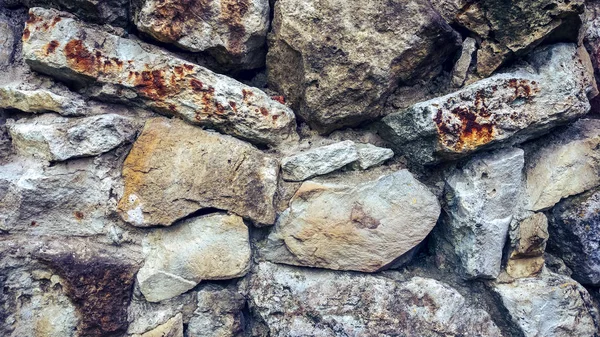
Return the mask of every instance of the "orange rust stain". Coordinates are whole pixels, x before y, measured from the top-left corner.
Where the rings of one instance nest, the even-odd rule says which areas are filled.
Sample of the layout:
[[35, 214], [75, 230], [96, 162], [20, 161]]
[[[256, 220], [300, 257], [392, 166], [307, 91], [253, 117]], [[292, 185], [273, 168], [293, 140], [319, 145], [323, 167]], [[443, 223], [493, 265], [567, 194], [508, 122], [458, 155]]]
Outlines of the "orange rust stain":
[[191, 71], [194, 69], [194, 66], [190, 64], [184, 64], [183, 66], [186, 70]]
[[200, 81], [195, 79], [191, 79], [190, 82], [190, 84], [193, 90], [196, 91], [202, 91], [203, 89], [203, 83]]
[[229, 32], [229, 39], [227, 42], [227, 48], [229, 52], [235, 55], [239, 55], [243, 54], [245, 50], [244, 41], [244, 37], [246, 33], [246, 29], [243, 23], [244, 17], [248, 11], [250, 5], [248, 0], [221, 0], [221, 16], [220, 18], [227, 27]]
[[215, 103], [216, 113], [219, 114], [223, 114], [225, 113], [225, 109], [224, 106], [219, 103]]
[[513, 99], [520, 98], [530, 99], [536, 95], [540, 91], [535, 81], [520, 80], [514, 79], [510, 79], [505, 87], [514, 89], [514, 95]]
[[30, 226], [34, 227], [38, 225], [36, 221], [31, 221]]
[[242, 89], [243, 100], [245, 101], [250, 97], [254, 95], [254, 93], [252, 91], [244, 89]]
[[68, 42], [65, 47], [65, 54], [70, 66], [76, 71], [86, 74], [90, 75], [94, 74], [97, 69], [95, 66], [95, 58], [85, 47], [82, 40], [75, 39]]
[[30, 31], [28, 27], [26, 27], [23, 32], [22, 40], [25, 41], [29, 39], [30, 35]]
[[55, 52], [56, 48], [59, 46], [59, 42], [55, 40], [51, 40], [45, 47], [45, 54], [47, 55]]
[[261, 106], [260, 111], [263, 116], [268, 116], [268, 114], [269, 114], [267, 109], [263, 107], [262, 108]]
[[74, 217], [78, 220], [82, 220], [84, 218], [84, 214], [80, 211], [75, 211], [74, 213]]
[[231, 101], [229, 101], [229, 104], [231, 108], [232, 108], [235, 113], [237, 113], [237, 106], [235, 102]]
[[279, 115], [272, 115], [272, 120], [275, 121], [279, 118]]
[[51, 27], [54, 27], [57, 23], [61, 21], [61, 18], [59, 17], [55, 17], [52, 22], [51, 25]]
[[278, 96], [272, 96], [271, 99], [276, 101], [282, 104], [285, 104], [285, 100], [284, 96], [280, 95]]
[[174, 69], [174, 71], [177, 75], [182, 76], [183, 76], [183, 67], [179, 66], [175, 66]]

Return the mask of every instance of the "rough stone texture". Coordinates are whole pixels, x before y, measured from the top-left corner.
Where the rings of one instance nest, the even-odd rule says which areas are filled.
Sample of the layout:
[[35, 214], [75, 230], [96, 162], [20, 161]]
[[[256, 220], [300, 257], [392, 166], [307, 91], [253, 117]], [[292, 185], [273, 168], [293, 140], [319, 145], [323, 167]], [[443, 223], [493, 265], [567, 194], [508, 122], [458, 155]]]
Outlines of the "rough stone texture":
[[359, 156], [357, 150], [356, 144], [350, 140], [316, 148], [288, 157], [281, 159], [281, 165], [284, 179], [290, 181], [302, 181], [319, 175], [323, 175], [332, 172], [358, 160]]
[[136, 0], [135, 5], [134, 23], [139, 30], [148, 34], [158, 41], [174, 44], [180, 48], [196, 52], [207, 51], [222, 63], [233, 63], [240, 69], [251, 69], [263, 66], [265, 53], [264, 46], [269, 25], [269, 0], [250, 0], [234, 1], [230, 0], [208, 1], [197, 0], [182, 2], [171, 0], [166, 1], [152, 0]]
[[465, 278], [496, 278], [500, 272], [502, 253], [511, 221], [516, 213], [520, 195], [524, 162], [524, 152], [520, 149], [506, 149], [498, 152], [476, 156], [459, 169], [450, 172], [446, 178], [445, 196], [446, 204], [444, 208], [445, 212], [440, 230], [436, 235], [441, 236], [440, 240], [447, 240], [453, 247], [453, 252], [443, 252], [456, 254], [459, 260], [462, 274]]
[[419, 336], [427, 337], [440, 336], [503, 336], [485, 311], [470, 306], [458, 292], [445, 284], [431, 279], [415, 277], [401, 283], [386, 278], [368, 275], [299, 269], [266, 263], [258, 264], [256, 272], [250, 279], [250, 307], [267, 325], [271, 336]]
[[142, 293], [149, 302], [157, 302], [177, 296], [191, 289], [203, 280], [221, 280], [239, 277], [245, 275], [249, 267], [251, 253], [250, 249], [248, 229], [241, 218], [235, 215], [215, 214], [189, 219], [170, 228], [154, 230], [144, 241], [144, 250], [147, 255], [144, 265], [136, 276]]
[[551, 210], [550, 233], [549, 245], [552, 251], [562, 258], [569, 268], [573, 270], [572, 277], [583, 284], [600, 285], [600, 190], [596, 189], [582, 195], [573, 197], [560, 202]]
[[211, 285], [198, 291], [198, 300], [197, 307], [189, 321], [187, 332], [187, 337], [228, 337], [243, 336], [244, 328], [244, 317], [242, 313], [246, 303], [245, 297], [236, 289], [223, 288], [218, 286]]
[[492, 289], [499, 295], [502, 304], [508, 312], [508, 315], [515, 325], [519, 326], [524, 336], [529, 337], [560, 337], [583, 336], [598, 336], [598, 312], [593, 306], [590, 296], [585, 288], [566, 276], [545, 272], [538, 278], [522, 278], [507, 284], [495, 284]]
[[547, 241], [549, 236], [548, 231], [548, 218], [542, 213], [536, 213], [525, 219], [519, 223], [517, 235], [510, 253], [506, 268], [507, 273], [512, 277], [519, 278], [532, 276], [541, 272], [544, 265], [544, 254]]
[[528, 201], [527, 205], [530, 210], [536, 211], [549, 209], [562, 198], [581, 193], [600, 184], [600, 153], [599, 149], [600, 143], [600, 120], [590, 119], [583, 119], [576, 122], [561, 132], [556, 133], [533, 144], [528, 157], [526, 168]]
[[135, 334], [131, 337], [184, 337], [183, 330], [184, 332], [181, 312], [174, 317], [170, 319], [165, 323], [149, 331], [142, 334]]
[[371, 167], [379, 165], [390, 159], [394, 156], [393, 150], [385, 148], [378, 147], [371, 144], [356, 144], [357, 149], [358, 153], [358, 162], [353, 163], [353, 167], [363, 170], [365, 170]]
[[373, 272], [382, 269], [421, 242], [436, 224], [440, 211], [440, 206], [435, 196], [406, 170], [402, 170], [371, 181], [361, 181], [341, 183], [320, 183], [312, 181], [305, 182], [296, 193], [290, 202], [290, 207], [282, 213], [276, 225], [276, 230], [269, 239], [276, 242], [282, 240], [289, 251], [287, 255], [274, 254], [270, 257], [271, 261], [338, 270], [351, 270]]
[[116, 207], [117, 200], [113, 194], [120, 170], [114, 167], [123, 159], [121, 155], [110, 153], [98, 158], [84, 158], [45, 167], [42, 163], [23, 159], [14, 160], [0, 167], [0, 231], [11, 233], [27, 233], [33, 235], [88, 236], [106, 235], [114, 223], [112, 216]]
[[139, 290], [139, 287], [134, 287], [133, 295], [128, 308], [128, 321], [129, 323], [127, 333], [130, 335], [136, 334], [140, 335], [144, 333], [152, 330], [166, 323], [175, 316], [181, 313], [183, 317], [184, 325], [188, 322], [190, 317], [196, 308], [197, 304], [197, 292], [191, 291], [173, 298], [159, 302], [147, 302], [143, 295]]
[[12, 138], [12, 142], [18, 153], [50, 161], [63, 161], [73, 158], [95, 156], [109, 151], [119, 146], [133, 141], [139, 127], [132, 119], [113, 114], [108, 114], [77, 119], [70, 119], [58, 117], [46, 118], [42, 117], [24, 120], [9, 124], [9, 132]]
[[452, 72], [452, 85], [456, 87], [461, 87], [465, 81], [470, 66], [473, 58], [473, 55], [477, 49], [476, 46], [476, 40], [472, 38], [468, 37], [463, 41], [462, 51], [460, 57], [457, 61]]
[[537, 50], [528, 60], [528, 64], [516, 68], [506, 73], [498, 74], [470, 85], [452, 94], [417, 104], [407, 110], [394, 113], [385, 117], [380, 125], [382, 135], [411, 160], [422, 163], [430, 163], [448, 159], [453, 159], [482, 148], [504, 143], [518, 143], [536, 136], [557, 125], [563, 124], [587, 113], [590, 107], [586, 94], [593, 91], [591, 75], [587, 71], [575, 45], [567, 44], [558, 44]]
[[14, 43], [15, 42], [13, 30], [10, 27], [8, 22], [0, 21], [0, 66], [8, 65], [12, 58]]
[[200, 66], [192, 64], [149, 45], [123, 38], [95, 29], [72, 18], [68, 14], [40, 8], [32, 8], [23, 36], [23, 57], [33, 69], [65, 81], [87, 82], [92, 81], [101, 86], [104, 93], [99, 98], [135, 103], [163, 114], [180, 116], [190, 123], [211, 127], [247, 140], [264, 144], [276, 144], [295, 137], [295, 117], [292, 111], [284, 105], [272, 99], [260, 90], [242, 84], [228, 77], [214, 73]]
[[129, 1], [125, 0], [86, 0], [82, 1], [78, 0], [15, 0], [28, 7], [50, 7], [70, 12], [76, 15], [86, 21], [99, 24], [108, 24], [113, 26], [124, 27], [128, 24], [129, 18]]
[[395, 0], [384, 2], [350, 2], [341, 0], [311, 1], [280, 0], [276, 2], [267, 65], [270, 84], [285, 96], [300, 116], [321, 132], [326, 132], [380, 116], [384, 101], [399, 84], [412, 84], [422, 79], [428, 79], [437, 74], [443, 62], [459, 48], [460, 38], [430, 6], [429, 1], [415, 0], [409, 2]]
[[67, 116], [85, 115], [86, 105], [83, 100], [62, 96], [46, 89], [35, 89], [31, 90], [21, 89], [17, 86], [5, 86], [0, 88], [0, 108], [8, 108], [17, 109], [22, 111], [35, 113], [48, 112], [55, 112]]
[[124, 194], [119, 203], [119, 211], [124, 220], [136, 226], [146, 227], [156, 225], [168, 226], [177, 220], [201, 209], [214, 208], [228, 210], [263, 224], [272, 224], [275, 219], [273, 199], [277, 184], [278, 172], [278, 165], [276, 161], [250, 145], [231, 137], [201, 130], [177, 120], [169, 120], [162, 118], [155, 118], [147, 121], [145, 126], [124, 163], [123, 176], [125, 187]]
[[[588, 14], [588, 26], [584, 36], [584, 43], [586, 48], [589, 53], [590, 57], [595, 73], [596, 82], [600, 83], [600, 9], [597, 2], [591, 2], [587, 4]], [[597, 113], [599, 111], [597, 104], [598, 99], [596, 99], [596, 109], [592, 109]]]
[[467, 1], [455, 0], [440, 0], [441, 4], [434, 5], [442, 10], [443, 15], [453, 23], [463, 27], [478, 35], [482, 39], [481, 47], [477, 55], [477, 71], [483, 76], [488, 76], [507, 61], [530, 52], [535, 47], [545, 42], [562, 41], [578, 42], [578, 34], [582, 24], [584, 9], [584, 0], [567, 1], [563, 0], [520, 0], [505, 2], [494, 0]]

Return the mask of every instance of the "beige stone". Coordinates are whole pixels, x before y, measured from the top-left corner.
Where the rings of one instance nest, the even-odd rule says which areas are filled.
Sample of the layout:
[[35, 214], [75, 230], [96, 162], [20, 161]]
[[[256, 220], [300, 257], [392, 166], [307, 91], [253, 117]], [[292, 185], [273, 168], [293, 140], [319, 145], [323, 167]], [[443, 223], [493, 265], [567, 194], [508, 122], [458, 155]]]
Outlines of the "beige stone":
[[183, 337], [183, 325], [182, 314], [180, 313], [170, 319], [165, 323], [149, 331], [142, 334], [135, 334], [131, 337]]
[[124, 193], [118, 205], [119, 212], [124, 220], [136, 226], [146, 227], [158, 225], [167, 226], [188, 215], [201, 209], [216, 208], [230, 211], [262, 224], [272, 224], [275, 219], [273, 200], [276, 188], [279, 168], [276, 160], [266, 155], [251, 145], [232, 137], [202, 130], [176, 119], [156, 118], [147, 121], [143, 130], [125, 161], [123, 169]]

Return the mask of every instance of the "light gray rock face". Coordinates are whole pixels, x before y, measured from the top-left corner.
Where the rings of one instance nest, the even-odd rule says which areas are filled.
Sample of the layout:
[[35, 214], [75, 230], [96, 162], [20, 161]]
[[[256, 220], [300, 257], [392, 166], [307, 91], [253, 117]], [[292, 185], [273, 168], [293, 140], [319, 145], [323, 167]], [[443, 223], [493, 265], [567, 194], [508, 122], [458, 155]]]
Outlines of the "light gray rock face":
[[456, 87], [461, 87], [465, 81], [470, 66], [476, 49], [476, 40], [472, 38], [468, 37], [463, 41], [462, 51], [460, 57], [457, 61], [452, 72], [452, 85]]
[[600, 120], [592, 119], [583, 119], [576, 122], [566, 129], [534, 143], [530, 150], [532, 154], [528, 156], [526, 168], [527, 182], [528, 208], [533, 211], [545, 210], [550, 208], [563, 198], [581, 193], [594, 187], [600, 185], [600, 153], [599, 149], [600, 143]]
[[520, 149], [508, 149], [489, 154], [478, 155], [465, 164], [462, 168], [452, 171], [446, 178], [445, 197], [446, 203], [442, 229], [435, 235], [441, 235], [441, 240], [447, 240], [451, 245], [460, 263], [462, 275], [466, 278], [496, 278], [500, 272], [502, 253], [511, 221], [516, 213], [522, 188], [522, 172], [524, 164], [524, 152]]
[[50, 7], [76, 14], [80, 18], [86, 21], [98, 24], [107, 24], [119, 27], [125, 27], [129, 22], [129, 2], [125, 0], [86, 0], [82, 1], [78, 0], [16, 0], [27, 7]]
[[249, 144], [234, 138], [213, 132], [205, 131], [176, 119], [154, 118], [148, 120], [141, 134], [135, 142], [124, 163], [123, 168], [124, 193], [119, 202], [118, 209], [122, 218], [134, 226], [147, 227], [158, 225], [168, 226], [198, 210], [216, 208], [230, 211], [261, 224], [273, 224], [276, 216], [273, 201], [277, 186], [279, 166], [276, 160]]
[[148, 302], [139, 290], [139, 287], [135, 287], [127, 311], [127, 320], [128, 324], [127, 331], [128, 335], [142, 334], [146, 332], [151, 331], [166, 323], [174, 317], [181, 313], [183, 317], [183, 321], [187, 323], [191, 315], [196, 308], [197, 304], [197, 292], [193, 291], [185, 293], [173, 298], [159, 302]]
[[288, 254], [268, 253], [270, 261], [329, 269], [374, 272], [385, 267], [420, 243], [434, 227], [440, 213], [440, 206], [435, 196], [405, 169], [370, 181], [347, 181], [343, 183], [322, 183], [310, 181], [303, 183], [289, 203], [290, 207], [282, 213], [269, 240], [273, 242], [283, 242]]
[[46, 89], [31, 89], [33, 90], [22, 89], [17, 85], [7, 85], [0, 88], [0, 108], [8, 108], [17, 109], [26, 112], [38, 113], [45, 112], [55, 112], [67, 116], [77, 116], [84, 115], [86, 110], [86, 104], [82, 99], [63, 96]]
[[595, 189], [582, 195], [563, 200], [552, 209], [551, 213], [549, 246], [554, 253], [563, 259], [566, 265], [573, 270], [572, 278], [583, 284], [600, 285], [600, 189]]
[[281, 165], [284, 179], [290, 181], [302, 181], [319, 175], [323, 175], [332, 172], [358, 160], [359, 156], [355, 143], [351, 141], [344, 141], [342, 142], [316, 148], [288, 157], [281, 159]]
[[183, 326], [182, 315], [179, 313], [165, 323], [153, 329], [142, 334], [135, 334], [130, 337], [184, 337], [184, 330]]
[[431, 279], [414, 277], [405, 282], [396, 282], [386, 278], [368, 275], [290, 268], [267, 263], [257, 265], [256, 272], [250, 278], [249, 305], [254, 314], [259, 316], [267, 324], [270, 336], [421, 336], [425, 337], [442, 336], [503, 336], [485, 311], [471, 307], [458, 292], [445, 284]]
[[106, 234], [114, 223], [112, 215], [116, 208], [117, 201], [113, 195], [113, 188], [118, 187], [119, 169], [114, 166], [123, 159], [114, 154], [107, 154], [99, 158], [88, 158], [73, 160], [48, 167], [39, 162], [22, 159], [15, 160], [0, 167], [0, 229], [9, 233], [25, 233], [33, 235], [93, 236]]
[[577, 42], [581, 25], [582, 27], [585, 0], [568, 1], [558, 0], [518, 0], [507, 2], [501, 2], [494, 0], [480, 0], [475, 2], [466, 0], [436, 0], [431, 3], [442, 15], [449, 22], [469, 30], [481, 40], [481, 47], [477, 55], [477, 70], [481, 76], [488, 76], [506, 62], [514, 58], [528, 53], [537, 46], [545, 42], [560, 41]]
[[524, 336], [529, 337], [560, 337], [583, 336], [596, 336], [598, 332], [598, 312], [593, 306], [591, 298], [586, 289], [568, 277], [544, 271], [540, 277], [534, 278], [521, 278], [511, 283], [494, 285], [493, 289], [499, 296], [502, 304], [508, 312], [510, 318], [515, 325], [519, 326]]
[[452, 94], [416, 104], [407, 110], [394, 113], [385, 117], [380, 124], [380, 133], [408, 158], [416, 162], [427, 164], [457, 158], [477, 150], [505, 144], [516, 144], [546, 132], [554, 126], [560, 125], [588, 113], [590, 106], [586, 93], [593, 91], [592, 79], [579, 54], [576, 46], [571, 44], [557, 44], [540, 49], [528, 58], [528, 64], [520, 66], [506, 73], [498, 74], [470, 85]]
[[340, 0], [310, 1], [280, 0], [275, 3], [274, 17], [267, 62], [270, 85], [284, 95], [296, 112], [314, 128], [324, 133], [346, 126], [353, 125], [380, 116], [386, 99], [400, 83], [409, 85], [438, 74], [441, 66], [459, 47], [460, 38], [432, 8], [428, 1], [416, 0], [410, 2], [394, 0], [386, 2], [351, 2]]
[[244, 336], [244, 317], [242, 313], [246, 303], [245, 297], [236, 289], [224, 288], [218, 286], [210, 285], [198, 291], [197, 296], [198, 300], [197, 307], [189, 321], [187, 332], [187, 337], [225, 337]]
[[74, 119], [42, 116], [38, 118], [17, 121], [9, 125], [9, 132], [12, 138], [12, 142], [18, 153], [50, 161], [63, 161], [73, 158], [95, 156], [109, 151], [119, 146], [133, 141], [139, 127], [134, 120], [114, 114], [103, 115]]
[[365, 170], [371, 167], [379, 165], [390, 159], [394, 156], [393, 150], [385, 148], [378, 147], [371, 144], [356, 144], [358, 155], [358, 161], [352, 166], [362, 170]]
[[14, 48], [14, 42], [15, 42], [13, 30], [10, 27], [8, 22], [0, 21], [0, 66], [8, 65], [11, 61]]
[[248, 271], [251, 253], [249, 241], [248, 229], [241, 218], [235, 215], [213, 214], [183, 221], [175, 226], [170, 228], [153, 230], [144, 241], [144, 250], [147, 255], [144, 265], [138, 273], [137, 278], [140, 290], [147, 300], [151, 302], [157, 302], [177, 296], [191, 289], [203, 280], [224, 280], [243, 276]]
[[162, 42], [174, 44], [180, 48], [196, 52], [207, 51], [222, 63], [234, 64], [240, 69], [247, 69], [258, 68], [264, 64], [266, 34], [269, 27], [269, 0], [254, 0], [234, 1], [230, 0], [208, 1], [192, 1], [182, 2], [178, 1], [138, 0], [134, 2], [134, 23], [139, 30]]
[[286, 140], [295, 138], [295, 117], [292, 111], [284, 105], [272, 99], [260, 90], [247, 86], [228, 77], [214, 73], [205, 68], [185, 61], [149, 45], [107, 33], [77, 21], [65, 13], [33, 7], [23, 37], [23, 58], [33, 69], [65, 81], [74, 81], [101, 86], [106, 95], [100, 95], [99, 99], [119, 100], [128, 104], [136, 104], [163, 114], [180, 116], [191, 124], [206, 126], [257, 143], [274, 145]]

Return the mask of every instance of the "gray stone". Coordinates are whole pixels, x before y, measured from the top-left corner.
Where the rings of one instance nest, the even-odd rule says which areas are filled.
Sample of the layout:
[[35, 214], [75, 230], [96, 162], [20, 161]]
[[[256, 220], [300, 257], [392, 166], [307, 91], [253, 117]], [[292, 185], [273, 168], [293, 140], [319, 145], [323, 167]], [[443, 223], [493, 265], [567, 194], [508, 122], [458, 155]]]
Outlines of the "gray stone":
[[292, 156], [286, 157], [281, 160], [281, 165], [284, 179], [290, 181], [302, 181], [319, 175], [323, 175], [332, 172], [358, 160], [359, 156], [357, 150], [356, 144], [351, 141], [345, 141], [334, 144], [320, 147], [309, 150]]
[[22, 89], [15, 85], [8, 85], [0, 87], [0, 108], [8, 108], [17, 109], [26, 112], [36, 113], [47, 112], [55, 112], [67, 116], [77, 116], [84, 115], [86, 111], [86, 103], [82, 99], [64, 96], [47, 89]]
[[8, 65], [11, 61], [14, 49], [14, 42], [15, 42], [13, 30], [10, 27], [8, 22], [0, 21], [0, 66]]
[[446, 205], [441, 230], [435, 234], [441, 236], [440, 240], [447, 240], [453, 248], [453, 252], [458, 258], [460, 264], [462, 276], [469, 279], [474, 278], [496, 278], [500, 272], [503, 249], [511, 222], [518, 208], [520, 195], [522, 188], [522, 173], [524, 162], [524, 154], [522, 149], [507, 149], [495, 153], [478, 155], [472, 159], [459, 169], [450, 172], [446, 178]]
[[142, 334], [135, 334], [130, 337], [184, 337], [183, 331], [184, 332], [182, 317], [181, 313], [180, 313], [170, 319], [165, 323], [153, 329]]
[[503, 336], [486, 311], [472, 307], [456, 290], [441, 282], [426, 278], [414, 277], [405, 282], [398, 282], [379, 276], [293, 268], [280, 266], [268, 263], [262, 263], [257, 266], [256, 271], [250, 278], [249, 293], [249, 303], [251, 311], [266, 323], [270, 336], [421, 336], [425, 337], [444, 336]]
[[463, 41], [462, 51], [460, 57], [455, 64], [452, 73], [452, 85], [455, 87], [462, 87], [467, 77], [467, 74], [473, 58], [473, 54], [475, 53], [476, 49], [476, 40], [472, 38], [468, 37]]
[[357, 143], [356, 145], [358, 153], [358, 162], [353, 163], [353, 167], [361, 170], [365, 170], [371, 167], [375, 166], [380, 165], [386, 161], [394, 156], [393, 150], [385, 148], [378, 147], [371, 144], [361, 144]]
[[311, 181], [303, 183], [289, 203], [290, 207], [280, 215], [275, 230], [269, 238], [272, 246], [282, 241], [287, 251], [283, 254], [278, 251], [267, 252], [268, 259], [275, 262], [338, 270], [352, 270], [368, 272], [375, 272], [394, 262], [399, 257], [409, 251], [423, 240], [435, 225], [440, 213], [440, 206], [435, 196], [405, 169], [373, 180], [366, 179], [359, 176], [358, 180], [347, 179], [342, 183], [322, 183]]
[[517, 278], [528, 277], [533, 276], [541, 272], [544, 265], [544, 255], [548, 238], [548, 218], [542, 213], [536, 213], [521, 221], [518, 226], [516, 235], [512, 239], [508, 262], [506, 268], [507, 273], [512, 277]]
[[563, 131], [555, 133], [532, 144], [528, 152], [526, 168], [527, 192], [528, 198], [527, 207], [533, 211], [545, 210], [550, 208], [563, 198], [581, 193], [594, 187], [600, 185], [600, 153], [599, 149], [600, 143], [600, 120], [592, 119], [581, 119]]
[[582, 61], [576, 46], [571, 44], [557, 44], [540, 49], [528, 58], [528, 64], [520, 66], [506, 73], [498, 74], [470, 85], [452, 94], [416, 104], [407, 110], [394, 113], [385, 117], [380, 124], [380, 133], [400, 152], [413, 161], [426, 164], [460, 157], [477, 150], [494, 146], [519, 143], [539, 135], [558, 125], [563, 124], [587, 113], [591, 107], [586, 94], [593, 91], [593, 79]]
[[184, 322], [188, 322], [197, 305], [197, 299], [196, 292], [192, 291], [170, 299], [159, 302], [150, 302], [146, 301], [143, 295], [139, 290], [139, 287], [136, 287], [129, 305], [127, 309], [128, 323], [127, 333], [130, 335], [141, 334], [154, 329], [166, 323], [172, 318], [178, 314], [182, 314]]
[[185, 61], [150, 45], [110, 34], [71, 18], [68, 14], [41, 8], [31, 8], [30, 17], [23, 36], [23, 58], [33, 69], [62, 80], [102, 86], [105, 93], [115, 93], [97, 96], [101, 99], [115, 100], [144, 107], [165, 115], [177, 115], [192, 124], [210, 127], [256, 143], [273, 145], [296, 137], [295, 128], [295, 116], [291, 110], [258, 89], [247, 86], [228, 77], [214, 73], [205, 68]]
[[459, 47], [460, 37], [431, 7], [429, 1], [423, 0], [404, 1], [396, 0], [387, 1], [351, 2], [340, 0], [280, 0], [275, 3], [273, 27], [269, 40], [267, 66], [270, 85], [285, 96], [296, 112], [314, 128], [324, 133], [347, 126], [352, 126], [381, 115], [385, 101], [399, 84], [411, 85], [439, 74], [442, 65]]
[[550, 233], [549, 247], [554, 252], [563, 259], [565, 263], [573, 272], [572, 277], [582, 284], [600, 285], [600, 189], [595, 189], [584, 194], [561, 201], [551, 210]]
[[129, 22], [129, 1], [125, 0], [37, 0], [15, 0], [28, 7], [51, 7], [72, 13], [86, 21], [102, 25], [107, 24], [119, 27], [125, 27]]
[[37, 118], [22, 120], [9, 124], [9, 131], [14, 146], [19, 154], [31, 156], [49, 161], [63, 161], [74, 158], [96, 156], [133, 141], [139, 127], [132, 119], [114, 114], [103, 115], [73, 119], [43, 116]]
[[540, 277], [534, 278], [522, 278], [507, 284], [494, 284], [493, 289], [500, 297], [501, 303], [508, 312], [508, 317], [520, 328], [523, 335], [527, 337], [561, 337], [584, 336], [596, 336], [598, 332], [598, 312], [593, 306], [590, 296], [585, 288], [568, 277], [544, 271]]
[[206, 51], [223, 63], [235, 64], [238, 69], [249, 69], [261, 67], [264, 63], [266, 34], [269, 27], [269, 0], [255, 0], [233, 1], [229, 0], [211, 1], [194, 1], [182, 2], [171, 0], [166, 1], [152, 0], [136, 0], [134, 8], [134, 23], [139, 30], [162, 42], [174, 44], [181, 48], [195, 52]]
[[118, 206], [121, 218], [135, 226], [146, 227], [158, 225], [168, 226], [194, 212], [204, 209], [216, 208], [230, 211], [262, 224], [273, 224], [275, 220], [275, 213], [273, 201], [277, 185], [279, 167], [277, 161], [249, 144], [234, 138], [213, 132], [205, 131], [176, 119], [154, 118], [149, 119], [126, 159], [123, 168], [124, 192]]
[[189, 321], [187, 332], [187, 337], [228, 337], [243, 336], [245, 322], [243, 312], [246, 302], [245, 297], [236, 289], [226, 288], [210, 285], [198, 291], [197, 295], [198, 299], [197, 307]]
[[144, 241], [144, 251], [147, 255], [144, 265], [137, 274], [137, 280], [141, 291], [147, 301], [157, 302], [177, 296], [191, 289], [203, 280], [221, 280], [235, 278], [245, 275], [249, 267], [251, 251], [249, 241], [248, 229], [241, 218], [234, 215], [214, 214], [186, 220], [173, 227], [162, 229], [155, 229]]

